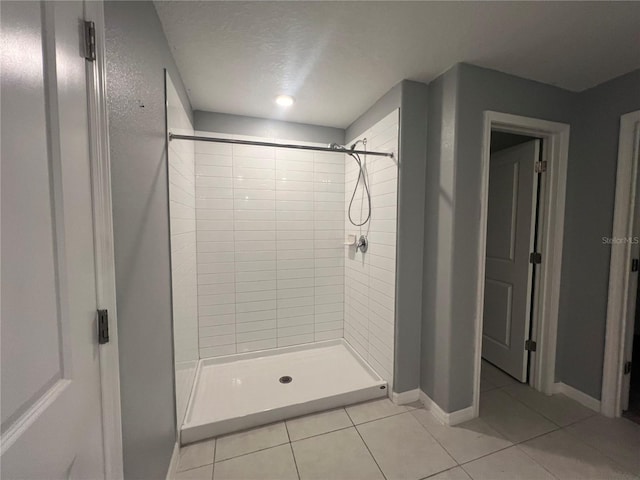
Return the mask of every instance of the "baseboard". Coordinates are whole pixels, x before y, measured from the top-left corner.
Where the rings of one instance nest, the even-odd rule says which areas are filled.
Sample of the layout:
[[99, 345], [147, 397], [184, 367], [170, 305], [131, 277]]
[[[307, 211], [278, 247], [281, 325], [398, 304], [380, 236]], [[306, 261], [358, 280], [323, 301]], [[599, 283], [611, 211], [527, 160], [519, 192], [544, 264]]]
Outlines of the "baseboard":
[[469, 406], [469, 407], [449, 413], [449, 425], [451, 426], [460, 424], [475, 418], [473, 406]]
[[391, 398], [394, 403], [398, 405], [404, 405], [412, 403], [420, 400], [420, 389], [416, 389], [398, 393], [396, 392], [392, 392], [392, 396]]
[[562, 382], [556, 382], [553, 387], [553, 393], [560, 393], [576, 401], [586, 407], [599, 413], [601, 410], [601, 401], [592, 397], [585, 393], [577, 389]]
[[421, 389], [419, 392], [419, 399], [424, 405], [438, 421], [445, 425], [449, 425], [451, 426], [459, 424], [474, 418], [474, 412], [472, 406], [452, 412], [446, 412]]
[[175, 443], [167, 473], [166, 480], [174, 480], [178, 466], [179, 452], [180, 448], [178, 443]]

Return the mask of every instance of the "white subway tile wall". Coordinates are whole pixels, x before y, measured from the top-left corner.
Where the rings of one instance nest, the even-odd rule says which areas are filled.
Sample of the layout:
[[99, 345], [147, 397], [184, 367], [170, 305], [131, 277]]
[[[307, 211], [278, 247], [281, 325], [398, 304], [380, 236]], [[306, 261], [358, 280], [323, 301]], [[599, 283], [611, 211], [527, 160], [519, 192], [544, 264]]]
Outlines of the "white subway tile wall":
[[[176, 140], [169, 143], [168, 157], [169, 171], [170, 228], [171, 244], [172, 294], [174, 338], [177, 423], [182, 424], [199, 356], [198, 348], [196, 238], [195, 195], [195, 146], [193, 142]], [[192, 135], [194, 130], [170, 78], [167, 77], [168, 128], [170, 132]]]
[[[343, 156], [339, 154], [203, 142], [196, 142], [196, 199], [199, 339], [200, 357], [205, 358], [343, 337], [344, 281], [344, 194], [345, 166]], [[225, 137], [229, 136], [198, 131], [198, 135]], [[270, 139], [235, 136], [239, 138], [274, 141]]]
[[[345, 217], [345, 235], [367, 235], [369, 241], [367, 253], [356, 252], [354, 247], [349, 247], [345, 252], [344, 337], [358, 352], [389, 384], [393, 384], [395, 317], [396, 233], [397, 205], [398, 152], [399, 111], [395, 110], [358, 138], [367, 138], [366, 150], [395, 152], [394, 159], [386, 157], [364, 157], [372, 200], [372, 214], [370, 222], [362, 227], [353, 227]], [[345, 212], [348, 207], [358, 176], [359, 169], [352, 157], [346, 155]], [[358, 223], [366, 217], [368, 207], [362, 182], [360, 182], [352, 207], [352, 217]], [[352, 144], [356, 138], [347, 143]]]

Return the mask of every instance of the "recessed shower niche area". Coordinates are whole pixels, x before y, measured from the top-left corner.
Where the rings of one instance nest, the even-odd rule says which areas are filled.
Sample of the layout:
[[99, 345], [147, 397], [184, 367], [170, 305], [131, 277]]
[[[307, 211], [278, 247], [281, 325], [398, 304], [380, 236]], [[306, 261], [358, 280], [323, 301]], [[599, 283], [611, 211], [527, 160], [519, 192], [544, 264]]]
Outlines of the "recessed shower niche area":
[[176, 403], [178, 427], [183, 444], [318, 411], [390, 395], [394, 370], [399, 109], [392, 110], [353, 138], [345, 138], [344, 130], [241, 117], [200, 111], [191, 116], [180, 100], [171, 78], [166, 75], [166, 94]]

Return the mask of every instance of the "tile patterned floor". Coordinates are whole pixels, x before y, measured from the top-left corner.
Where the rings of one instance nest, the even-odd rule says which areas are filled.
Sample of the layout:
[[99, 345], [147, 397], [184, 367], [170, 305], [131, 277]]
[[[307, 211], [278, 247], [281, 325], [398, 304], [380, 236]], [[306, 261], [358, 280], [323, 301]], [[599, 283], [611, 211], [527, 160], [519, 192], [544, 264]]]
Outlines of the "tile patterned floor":
[[482, 374], [481, 417], [454, 427], [443, 426], [426, 410], [418, 405], [398, 406], [385, 399], [324, 412], [202, 442], [181, 449], [176, 479], [233, 480], [308, 480], [401, 480], [459, 480], [540, 479], [583, 480], [638, 479], [640, 475], [640, 426], [625, 419], [607, 419], [560, 394], [548, 397], [518, 383], [494, 367], [484, 365]]

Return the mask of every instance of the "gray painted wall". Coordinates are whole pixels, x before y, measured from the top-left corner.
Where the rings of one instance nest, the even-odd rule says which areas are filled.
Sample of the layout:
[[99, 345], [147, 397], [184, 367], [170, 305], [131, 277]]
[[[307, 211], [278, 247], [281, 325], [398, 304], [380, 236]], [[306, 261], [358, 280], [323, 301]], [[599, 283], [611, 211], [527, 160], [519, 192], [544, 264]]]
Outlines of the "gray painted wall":
[[405, 80], [396, 85], [355, 121], [347, 130], [346, 138], [350, 139], [358, 136], [394, 110], [400, 108], [399, 166], [398, 189], [398, 229], [396, 269], [396, 320], [395, 345], [394, 391], [403, 392], [418, 388], [420, 383], [420, 336], [422, 312], [422, 271], [417, 265], [422, 265], [424, 225], [424, 184], [426, 164], [427, 104], [428, 88], [426, 84]]
[[345, 139], [351, 139], [356, 138], [374, 125], [383, 118], [394, 110], [401, 107], [402, 97], [402, 82], [399, 82], [380, 98], [365, 112], [358, 117], [346, 130]]
[[344, 144], [345, 138], [345, 133], [343, 129], [282, 121], [213, 112], [200, 111], [196, 110], [194, 114], [194, 126], [196, 130], [230, 134], [234, 134], [300, 141], [324, 143], [328, 144], [333, 143]]
[[427, 230], [435, 229], [437, 238], [428, 237], [435, 245], [426, 243], [427, 257], [425, 264], [425, 311], [423, 329], [423, 359], [422, 384], [425, 392], [446, 411], [454, 411], [471, 406], [473, 394], [474, 337], [474, 320], [476, 316], [477, 238], [479, 230], [480, 165], [483, 129], [483, 111], [491, 110], [568, 123], [571, 119], [573, 94], [558, 88], [466, 64], [458, 64], [432, 84], [431, 106], [441, 105], [441, 113], [430, 112], [430, 125], [441, 124], [429, 132], [428, 175], [428, 188], [437, 189], [437, 194], [431, 191], [427, 204]]
[[422, 309], [422, 273], [419, 267], [423, 263], [424, 241], [424, 220], [426, 164], [427, 108], [428, 88], [426, 84], [409, 81], [402, 81], [402, 100], [400, 112], [400, 157], [398, 187], [398, 217], [396, 301], [396, 321], [394, 389], [397, 393], [419, 388], [420, 380], [420, 344]]
[[558, 379], [596, 398], [600, 399], [602, 378], [610, 254], [610, 246], [602, 244], [602, 237], [610, 237], [612, 233], [620, 115], [640, 109], [640, 70], [633, 72], [578, 94], [571, 130], [566, 202], [566, 209], [561, 288], [556, 375]]
[[456, 150], [456, 168], [454, 212], [454, 244], [452, 289], [454, 293], [451, 312], [453, 339], [452, 351], [456, 353], [452, 364], [449, 412], [470, 406], [472, 400], [474, 341], [474, 319], [476, 315], [477, 249], [472, 240], [477, 238], [479, 231], [480, 164], [483, 130], [483, 111], [490, 110], [566, 123], [571, 123], [574, 95], [566, 90], [462, 63], [458, 70], [458, 100]]
[[454, 202], [456, 113], [457, 109], [457, 82], [458, 68], [453, 68], [429, 84], [429, 98], [427, 144], [427, 158], [425, 196], [423, 281], [423, 305], [421, 337], [421, 389], [442, 407], [449, 405], [451, 365], [454, 361], [452, 353], [451, 304], [453, 240], [453, 208]]
[[[609, 248], [601, 244], [601, 237], [611, 233], [619, 115], [640, 108], [639, 90], [640, 74], [635, 72], [580, 94], [471, 65], [458, 64], [430, 84], [426, 210], [421, 385], [424, 391], [446, 411], [454, 411], [471, 406], [473, 393], [474, 321], [476, 314], [477, 250], [475, 240], [479, 231], [480, 165], [483, 129], [483, 111], [490, 110], [572, 124], [569, 158], [564, 253], [556, 378], [599, 399], [602, 369], [609, 254]], [[595, 187], [600, 195], [593, 195]]]
[[191, 111], [187, 96], [172, 58], [152, 2], [124, 2], [106, 1], [105, 8], [108, 95], [117, 297], [124, 460], [125, 478], [156, 479], [165, 477], [176, 438], [173, 373], [173, 356], [167, 168], [165, 137], [164, 68], [169, 70], [187, 110]]

